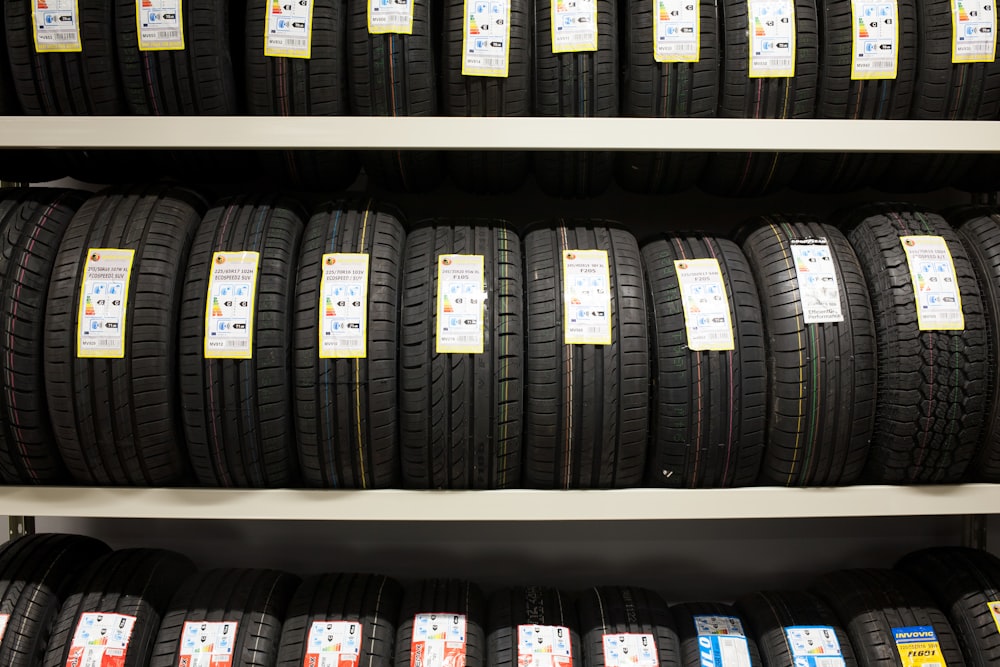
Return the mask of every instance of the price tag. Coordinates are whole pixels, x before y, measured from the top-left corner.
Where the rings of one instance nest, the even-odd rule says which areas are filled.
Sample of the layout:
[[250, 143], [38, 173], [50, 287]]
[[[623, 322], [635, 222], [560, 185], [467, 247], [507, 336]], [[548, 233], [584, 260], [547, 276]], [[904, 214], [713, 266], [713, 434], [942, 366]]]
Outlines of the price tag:
[[83, 52], [80, 32], [78, 0], [32, 0], [32, 18], [35, 49], [37, 53]]
[[362, 627], [360, 623], [347, 621], [316, 621], [311, 624], [307, 640], [306, 655], [302, 667], [358, 667], [360, 654]]
[[437, 325], [436, 353], [482, 354], [484, 350], [484, 308], [486, 296], [484, 285], [484, 256], [451, 254], [438, 256], [437, 313], [436, 321]]
[[910, 626], [912, 627], [892, 628], [893, 636], [903, 667], [945, 667], [945, 663], [933, 626]]
[[658, 656], [655, 640], [652, 634], [623, 633], [619, 634], [603, 634], [603, 646], [605, 662], [605, 667], [659, 667]]
[[749, 78], [770, 78], [793, 77], [795, 72], [795, 56], [796, 40], [794, 0], [748, 0], [748, 8], [750, 43], [749, 55], [750, 59], [749, 70]]
[[465, 0], [465, 12], [463, 42], [463, 57], [462, 74], [468, 76], [507, 77], [509, 72], [509, 28], [511, 17], [511, 9], [509, 0]]
[[852, 18], [853, 22], [852, 39], [852, 80], [896, 79], [897, 75], [898, 53], [898, 28], [899, 24], [897, 0], [884, 0], [875, 2], [863, 0], [852, 0]]
[[314, 0], [295, 0], [295, 2], [281, 2], [281, 0], [271, 0], [268, 4], [265, 26], [266, 32], [265, 36], [264, 53], [265, 57], [283, 57], [307, 59], [311, 58], [311, 47]]
[[254, 356], [252, 347], [256, 288], [260, 253], [252, 251], [239, 252], [214, 252], [206, 299], [204, 359], [250, 359]]
[[129, 249], [102, 248], [90, 248], [87, 255], [78, 306], [77, 358], [125, 358], [126, 321], [129, 288], [135, 250]]
[[945, 239], [939, 236], [906, 236], [900, 238], [905, 252], [911, 276], [917, 312], [919, 330], [964, 330], [964, 315], [953, 261]]
[[610, 274], [607, 250], [563, 250], [564, 344], [583, 344], [610, 345], [612, 341]]
[[994, 62], [996, 57], [997, 31], [996, 0], [952, 0], [952, 24], [953, 30], [952, 63]]
[[236, 638], [238, 623], [233, 621], [213, 622], [185, 622], [182, 629], [181, 644], [178, 659], [178, 667], [231, 667], [233, 663], [233, 654]]
[[826, 237], [803, 239], [792, 239], [789, 243], [794, 262], [803, 314], [804, 323], [840, 322], [844, 320], [841, 308], [839, 288], [834, 261]]
[[563, 626], [539, 625], [519, 625], [518, 630], [518, 667], [572, 667], [572, 660], [571, 637], [569, 629]]
[[366, 358], [369, 269], [369, 255], [364, 253], [332, 253], [323, 255], [319, 303], [319, 358]]
[[139, 51], [158, 51], [181, 50], [185, 48], [182, 14], [182, 0], [136, 0], [136, 17]]
[[597, 0], [550, 0], [551, 16], [551, 40], [553, 53], [598, 51], [598, 19]]
[[412, 34], [414, 10], [414, 0], [368, 0], [368, 28], [369, 34]]
[[415, 616], [411, 641], [411, 656], [410, 667], [463, 667], [466, 663], [466, 616], [458, 614], [419, 614]]
[[718, 261], [714, 258], [674, 260], [674, 265], [682, 300], [689, 349], [698, 351], [711, 350], [734, 350], [735, 346], [732, 319], [727, 293]]
[[136, 620], [136, 616], [102, 613], [82, 613], [74, 633], [65, 667], [124, 667], [129, 643]]
[[700, 62], [700, 0], [652, 0], [654, 21], [654, 60], [661, 63], [678, 62]]
[[839, 641], [833, 628], [829, 626], [794, 626], [784, 628], [788, 645], [795, 662], [796, 667], [846, 667]]

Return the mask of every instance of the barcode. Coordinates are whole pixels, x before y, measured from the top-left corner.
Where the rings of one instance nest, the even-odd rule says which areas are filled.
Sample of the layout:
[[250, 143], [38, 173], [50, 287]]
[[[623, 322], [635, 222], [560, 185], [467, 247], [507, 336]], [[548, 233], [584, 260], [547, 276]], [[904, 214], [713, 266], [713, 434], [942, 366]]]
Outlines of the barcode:
[[283, 46], [289, 48], [304, 48], [308, 45], [306, 39], [285, 37], [273, 39], [276, 46]]
[[474, 334], [460, 335], [451, 334], [442, 336], [441, 341], [446, 344], [453, 345], [474, 344], [478, 344], [480, 340], [479, 336]]
[[856, 63], [856, 69], [861, 70], [891, 70], [894, 65], [894, 61], [890, 59], [883, 59], [881, 60], [868, 60]]
[[662, 53], [691, 54], [695, 53], [697, 51], [695, 43], [682, 43], [680, 44], [660, 44], [658, 50]]
[[39, 41], [62, 42], [76, 42], [76, 32], [39, 32], [38, 37]]
[[720, 341], [729, 340], [729, 336], [728, 333], [722, 332], [698, 332], [696, 337], [700, 339], [704, 339], [710, 341]]
[[[843, 667], [846, 665], [842, 657], [815, 657], [815, 667]], [[931, 667], [929, 664], [924, 667]]]
[[504, 57], [481, 57], [475, 58], [470, 58], [470, 63], [487, 68], [502, 68], [504, 65]]
[[81, 348], [94, 349], [119, 349], [121, 341], [117, 338], [101, 338], [88, 338], [81, 340], [80, 344]]
[[180, 35], [180, 32], [176, 30], [171, 30], [169, 31], [151, 31], [145, 34], [144, 38], [155, 40], [162, 40], [162, 41], [179, 39]]
[[217, 350], [245, 350], [249, 349], [249, 340], [213, 340], [208, 343], [209, 348]]
[[[992, 52], [993, 45], [989, 42], [979, 43], [971, 43], [959, 44], [956, 49], [958, 53], [968, 53], [972, 54], [981, 53], [988, 53]], [[929, 664], [925, 667], [931, 667]]]

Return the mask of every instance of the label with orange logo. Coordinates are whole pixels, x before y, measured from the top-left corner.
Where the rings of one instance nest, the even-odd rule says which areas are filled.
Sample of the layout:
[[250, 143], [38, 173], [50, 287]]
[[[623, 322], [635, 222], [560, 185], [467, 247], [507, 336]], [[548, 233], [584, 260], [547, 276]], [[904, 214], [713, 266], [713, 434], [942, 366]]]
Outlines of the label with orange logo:
[[251, 359], [253, 355], [252, 343], [256, 300], [255, 296], [260, 255], [254, 251], [217, 252], [213, 254], [206, 300], [204, 359]]
[[83, 52], [80, 30], [80, 14], [77, 0], [32, 0], [33, 33], [36, 53]]
[[136, 0], [136, 19], [139, 51], [158, 51], [181, 50], [185, 48], [182, 17], [182, 0]]
[[319, 358], [366, 358], [369, 267], [369, 255], [365, 253], [329, 253], [322, 256], [322, 275], [319, 293]]
[[418, 614], [414, 617], [412, 634], [410, 667], [466, 667], [466, 616], [459, 614], [435, 613]]
[[311, 49], [314, 1], [310, 0], [299, 0], [290, 3], [279, 0], [270, 0], [266, 4], [264, 55], [268, 57], [285, 57], [305, 59], [311, 58]]
[[238, 623], [233, 621], [212, 622], [197, 621], [183, 623], [178, 663], [178, 667], [232, 667]]
[[659, 667], [658, 653], [653, 634], [621, 633], [619, 634], [603, 634], [603, 646], [605, 662], [605, 667]]
[[72, 639], [65, 667], [124, 667], [126, 661], [128, 647], [136, 620], [136, 616], [90, 612], [81, 614]]
[[598, 51], [599, 30], [598, 21], [598, 0], [550, 0], [551, 39], [552, 53], [581, 52]]
[[563, 250], [564, 344], [583, 344], [610, 345], [612, 341], [612, 327], [609, 260], [607, 250], [580, 250]]
[[87, 254], [78, 305], [77, 358], [125, 358], [126, 322], [129, 286], [135, 250], [131, 249], [103, 248], [89, 248]]
[[358, 667], [360, 658], [362, 626], [359, 622], [343, 621], [315, 621], [310, 625], [303, 667]]
[[713, 258], [675, 260], [674, 265], [681, 297], [685, 321], [688, 347], [692, 350], [699, 351], [715, 350], [720, 351], [734, 350], [735, 346], [729, 300], [718, 260]]
[[919, 330], [964, 330], [964, 318], [960, 294], [953, 260], [945, 239], [939, 236], [905, 236], [900, 238], [908, 263], [914, 292]]
[[991, 601], [987, 603], [995, 624], [997, 628], [998, 633], [1000, 633], [1000, 601]]
[[436, 312], [436, 353], [482, 354], [484, 350], [484, 309], [487, 296], [484, 285], [484, 255], [459, 255], [438, 255], [437, 307]]
[[572, 658], [571, 637], [569, 629], [563, 626], [541, 625], [519, 625], [518, 630], [518, 667], [572, 667], [573, 662]]

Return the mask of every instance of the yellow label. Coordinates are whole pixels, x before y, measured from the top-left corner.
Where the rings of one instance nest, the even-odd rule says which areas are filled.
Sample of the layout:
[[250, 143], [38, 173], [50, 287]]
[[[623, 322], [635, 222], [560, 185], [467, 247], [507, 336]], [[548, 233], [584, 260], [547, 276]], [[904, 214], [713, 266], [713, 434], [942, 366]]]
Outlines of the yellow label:
[[484, 350], [484, 307], [487, 296], [485, 289], [484, 255], [438, 255], [437, 307], [436, 312], [436, 353], [482, 354]]
[[551, 40], [553, 53], [598, 51], [598, 15], [597, 0], [550, 0]]
[[946, 663], [943, 657], [936, 634], [932, 626], [911, 626], [913, 627], [892, 628], [893, 636], [903, 667], [946, 667]]
[[37, 53], [53, 53], [82, 52], [82, 42], [80, 34], [80, 16], [77, 0], [32, 0], [32, 15], [34, 44]]
[[281, 57], [311, 59], [311, 47], [314, 0], [297, 0], [291, 3], [278, 0], [270, 0], [267, 4], [265, 21], [264, 52], [265, 57]]
[[996, 4], [995, 0], [952, 0], [952, 63], [994, 62], [996, 57], [997, 29]]
[[612, 340], [611, 293], [610, 272], [607, 250], [563, 250], [563, 260], [564, 344], [577, 344], [611, 345]]
[[1000, 601], [991, 601], [987, 603], [995, 624], [997, 628], [998, 633], [1000, 633]]
[[939, 236], [905, 236], [900, 238], [907, 260], [914, 292], [919, 330], [964, 330], [964, 318], [960, 293], [953, 261], [945, 239]]
[[898, 0], [852, 0], [852, 80], [863, 80], [895, 79], [897, 77], [899, 40], [898, 35]]
[[680, 62], [700, 62], [700, 0], [653, 0], [653, 28], [654, 60], [661, 63]]
[[794, 0], [748, 0], [749, 40], [749, 78], [784, 78], [793, 77], [795, 73], [796, 31], [795, 23]]
[[368, 34], [412, 34], [414, 10], [414, 0], [368, 0]]
[[511, 18], [511, 9], [509, 0], [465, 0], [464, 5], [465, 10], [463, 36], [463, 51], [462, 74], [468, 76], [508, 77], [509, 72], [509, 50], [510, 46], [509, 29]]
[[125, 358], [126, 321], [129, 287], [135, 251], [131, 249], [103, 248], [89, 248], [87, 254], [78, 303], [77, 358]]
[[136, 19], [139, 51], [160, 51], [181, 50], [185, 48], [182, 10], [182, 0], [136, 0]]
[[689, 349], [697, 351], [715, 350], [720, 351], [735, 350], [735, 345], [731, 314], [726, 289], [718, 261], [714, 258], [674, 260], [674, 265], [682, 301]]
[[235, 252], [217, 252], [213, 254], [206, 299], [204, 359], [251, 359], [253, 355], [253, 332], [256, 303], [255, 297], [260, 255], [254, 251], [239, 251]]
[[325, 253], [321, 259], [322, 274], [319, 297], [319, 357], [324, 359], [341, 358], [366, 358], [369, 268], [369, 255], [365, 253]]

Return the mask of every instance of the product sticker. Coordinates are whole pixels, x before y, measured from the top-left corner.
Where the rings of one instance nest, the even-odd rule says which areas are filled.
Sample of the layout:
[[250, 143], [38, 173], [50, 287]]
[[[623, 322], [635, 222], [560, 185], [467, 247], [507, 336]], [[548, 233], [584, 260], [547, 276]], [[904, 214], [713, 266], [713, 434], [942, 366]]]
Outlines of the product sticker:
[[438, 267], [436, 353], [481, 354], [484, 350], [484, 308], [486, 299], [483, 255], [455, 255], [438, 255]]
[[265, 23], [266, 32], [265, 36], [264, 55], [268, 57], [311, 58], [311, 46], [314, 0], [299, 0], [283, 3], [279, 0], [272, 0], [268, 5]]
[[912, 626], [900, 628], [892, 628], [893, 636], [903, 667], [945, 667], [945, 662], [933, 626]]
[[124, 358], [128, 293], [135, 250], [130, 249], [90, 248], [87, 255], [78, 306], [77, 358]]
[[464, 0], [465, 16], [464, 24], [462, 74], [468, 76], [508, 77], [509, 68], [509, 29], [511, 8], [509, 0]]
[[181, 50], [185, 48], [182, 17], [182, 0], [136, 0], [136, 19], [140, 51], [156, 51]]
[[652, 0], [654, 16], [654, 61], [659, 62], [699, 62], [700, 50], [700, 0]]
[[320, 287], [319, 320], [319, 358], [366, 358], [369, 267], [369, 255], [364, 253], [329, 253], [322, 256], [322, 275]]
[[233, 663], [233, 654], [238, 623], [234, 621], [230, 622], [185, 622], [182, 629], [181, 644], [179, 654], [178, 667], [231, 667]]
[[701, 667], [752, 667], [747, 639], [741, 622], [738, 618], [725, 616], [696, 615], [693, 618], [698, 638], [700, 661]]
[[206, 299], [204, 359], [250, 359], [253, 355], [252, 346], [256, 287], [260, 253], [252, 251], [239, 252], [214, 252]]
[[551, 40], [553, 53], [597, 51], [598, 46], [598, 23], [597, 0], [550, 0], [551, 16]]
[[359, 622], [343, 621], [320, 621], [312, 623], [308, 634], [306, 655], [302, 667], [357, 667], [360, 659], [362, 626]]
[[996, 57], [997, 29], [996, 4], [995, 0], [952, 0], [952, 20], [953, 34], [952, 63], [994, 62]]
[[572, 661], [571, 638], [569, 629], [563, 626], [539, 625], [519, 625], [518, 630], [518, 667], [572, 667]]
[[945, 240], [939, 236], [906, 236], [900, 238], [906, 255], [915, 296], [919, 330], [964, 330], [964, 315], [953, 260]]
[[65, 667], [124, 667], [130, 639], [137, 617], [117, 614], [93, 613], [82, 613], [76, 628]]
[[826, 237], [819, 238], [793, 239], [789, 241], [795, 268], [803, 315], [803, 320], [806, 324], [844, 321], [835, 264]]
[[77, 0], [32, 0], [33, 14], [33, 30], [36, 53], [73, 52], [82, 52], [82, 44], [79, 21], [80, 17]]
[[716, 350], [733, 350], [735, 345], [729, 301], [718, 261], [714, 258], [674, 260], [674, 265], [682, 300], [689, 349], [697, 351]]
[[[987, 603], [989, 608], [998, 631], [1000, 633], [1000, 601], [992, 601]], [[0, 638], [2, 638], [2, 634], [0, 634]]]
[[564, 344], [611, 345], [612, 335], [610, 273], [607, 250], [563, 250], [564, 316]]
[[794, 660], [794, 667], [846, 667], [839, 641], [833, 628], [829, 626], [793, 626], [785, 628], [787, 642]]
[[854, 27], [852, 38], [852, 80], [896, 79], [897, 74], [898, 52], [898, 0], [883, 0], [875, 2], [868, 0], [852, 0], [852, 18]]
[[414, 10], [414, 0], [368, 0], [368, 34], [412, 34]]
[[411, 646], [411, 656], [410, 667], [466, 667], [466, 616], [458, 614], [436, 613], [434, 614], [417, 614], [414, 618]]
[[658, 654], [653, 634], [623, 633], [625, 634], [603, 634], [603, 646], [605, 662], [605, 667], [659, 667]]
[[750, 43], [749, 78], [760, 78], [793, 77], [795, 72], [795, 53], [796, 39], [794, 5], [794, 0], [748, 0], [748, 8]]
[[9, 614], [0, 614], [0, 642], [2, 642], [10, 618]]

